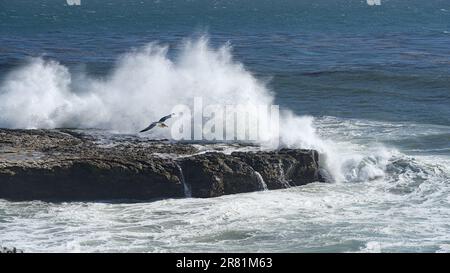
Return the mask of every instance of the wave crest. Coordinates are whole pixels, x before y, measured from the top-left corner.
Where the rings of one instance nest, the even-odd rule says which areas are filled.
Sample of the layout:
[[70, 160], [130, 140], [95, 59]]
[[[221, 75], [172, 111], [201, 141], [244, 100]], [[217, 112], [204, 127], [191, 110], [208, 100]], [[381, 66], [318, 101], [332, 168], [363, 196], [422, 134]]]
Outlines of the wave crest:
[[[229, 44], [215, 49], [211, 47], [207, 38], [203, 37], [196, 40], [187, 40], [182, 46], [176, 58], [169, 58], [169, 47], [153, 43], [134, 50], [120, 57], [111, 73], [104, 78], [94, 78], [84, 74], [74, 76], [66, 66], [54, 61], [41, 58], [32, 58], [28, 64], [9, 74], [0, 87], [0, 127], [15, 128], [95, 128], [124, 133], [134, 133], [148, 125], [148, 123], [171, 111], [174, 106], [179, 104], [192, 105], [194, 97], [202, 97], [204, 105], [246, 105], [273, 105], [274, 96], [264, 83], [257, 79], [238, 62], [233, 59]], [[349, 147], [340, 147], [333, 141], [320, 139], [313, 124], [314, 118], [306, 116], [298, 116], [288, 110], [282, 110], [280, 117], [280, 133], [278, 142], [282, 147], [317, 149], [322, 155], [322, 164], [332, 181], [352, 181], [373, 179], [382, 176], [386, 164], [383, 156], [375, 155], [365, 157], [360, 154], [351, 152], [348, 156], [343, 156], [342, 150]], [[152, 131], [154, 137], [170, 138], [170, 131]]]

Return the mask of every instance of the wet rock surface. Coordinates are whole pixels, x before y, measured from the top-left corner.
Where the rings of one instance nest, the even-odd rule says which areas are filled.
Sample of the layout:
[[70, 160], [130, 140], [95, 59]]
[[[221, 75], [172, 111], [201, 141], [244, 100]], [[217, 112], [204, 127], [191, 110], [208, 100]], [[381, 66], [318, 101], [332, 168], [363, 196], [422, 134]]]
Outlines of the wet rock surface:
[[0, 246], [0, 254], [13, 253], [23, 253], [23, 251], [16, 248], [15, 247], [11, 248], [3, 247]]
[[[204, 145], [184, 143], [175, 143], [164, 140], [152, 140], [132, 135], [118, 135], [96, 134], [73, 130], [12, 130], [0, 129], [0, 198], [11, 200], [45, 200], [64, 201], [87, 200], [114, 200], [119, 199], [142, 200], [183, 197], [187, 195], [194, 197], [213, 197], [229, 194], [257, 191], [265, 188], [272, 189], [286, 188], [323, 180], [319, 172], [318, 153], [312, 150], [284, 149], [276, 151], [262, 151], [255, 147], [237, 144], [223, 145]], [[223, 150], [238, 150], [228, 154]]]

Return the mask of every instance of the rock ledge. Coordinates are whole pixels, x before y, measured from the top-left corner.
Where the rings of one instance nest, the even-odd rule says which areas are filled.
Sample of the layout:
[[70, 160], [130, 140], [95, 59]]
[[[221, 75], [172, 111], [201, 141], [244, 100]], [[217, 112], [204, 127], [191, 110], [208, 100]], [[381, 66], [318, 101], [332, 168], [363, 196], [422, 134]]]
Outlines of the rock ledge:
[[[12, 130], [0, 129], [0, 198], [11, 200], [51, 200], [58, 201], [126, 199], [143, 200], [191, 196], [196, 197], [214, 197], [229, 194], [293, 187], [324, 180], [319, 171], [319, 156], [315, 150], [283, 149], [276, 151], [262, 151], [257, 147], [234, 144], [227, 145], [213, 144], [203, 145], [152, 140], [130, 136], [98, 135], [71, 130]], [[226, 150], [237, 150], [230, 153]]]

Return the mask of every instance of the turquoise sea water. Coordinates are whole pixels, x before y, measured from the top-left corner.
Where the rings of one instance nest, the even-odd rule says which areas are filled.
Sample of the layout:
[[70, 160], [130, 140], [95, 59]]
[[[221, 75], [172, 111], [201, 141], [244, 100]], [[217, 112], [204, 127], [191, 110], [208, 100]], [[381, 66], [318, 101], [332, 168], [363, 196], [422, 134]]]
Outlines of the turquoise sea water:
[[[317, 139], [332, 141], [337, 149], [324, 151], [342, 159], [337, 171], [342, 177], [338, 183], [315, 184], [293, 189], [237, 195], [205, 200], [183, 199], [134, 204], [75, 203], [51, 204], [40, 202], [14, 203], [0, 200], [0, 243], [34, 251], [325, 251], [407, 251], [448, 252], [450, 247], [450, 89], [450, 3], [445, 0], [418, 1], [382, 0], [380, 6], [370, 6], [363, 0], [276, 1], [262, 0], [235, 1], [81, 0], [81, 6], [68, 6], [64, 0], [0, 0], [0, 127], [57, 127], [67, 124], [67, 117], [54, 109], [68, 110], [71, 117], [84, 115], [81, 104], [89, 110], [91, 101], [76, 104], [70, 93], [91, 94], [93, 89], [84, 87], [86, 82], [107, 83], [96, 95], [116, 92], [126, 98], [131, 85], [124, 85], [116, 79], [125, 79], [132, 74], [154, 97], [159, 87], [169, 93], [175, 90], [171, 83], [181, 81], [181, 70], [197, 80], [193, 94], [202, 88], [250, 77], [265, 85], [262, 97], [272, 96], [275, 103], [301, 117], [312, 116]], [[250, 74], [234, 74], [212, 82], [201, 77], [203, 60], [218, 71], [222, 64], [213, 53], [228, 43], [227, 53]], [[128, 52], [139, 51], [151, 42], [169, 47], [167, 54], [133, 59], [124, 65], [120, 60]], [[189, 39], [195, 41], [203, 35], [209, 36], [208, 54], [199, 49], [187, 49], [182, 45]], [[39, 98], [46, 98], [37, 109], [15, 84], [14, 77]], [[117, 124], [97, 122], [87, 123], [88, 118], [80, 118], [75, 125], [82, 127], [113, 126]], [[164, 71], [166, 62], [176, 69], [152, 77], [154, 72]], [[305, 128], [299, 127], [288, 133], [302, 135]], [[57, 107], [65, 104], [76, 105], [78, 110]], [[12, 105], [15, 100], [21, 108], [19, 116]], [[308, 138], [304, 143], [318, 143]]]

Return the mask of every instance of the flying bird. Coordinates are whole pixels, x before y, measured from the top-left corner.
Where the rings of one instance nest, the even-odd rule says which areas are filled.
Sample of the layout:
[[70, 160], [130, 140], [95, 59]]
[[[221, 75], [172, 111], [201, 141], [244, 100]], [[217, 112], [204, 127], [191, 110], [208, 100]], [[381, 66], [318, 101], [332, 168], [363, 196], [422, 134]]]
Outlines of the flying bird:
[[161, 128], [168, 127], [164, 122], [175, 115], [175, 113], [173, 113], [171, 114], [163, 117], [158, 121], [156, 121], [152, 123], [147, 127], [144, 129], [140, 131], [140, 133], [145, 132], [150, 130], [156, 126], [161, 127]]

